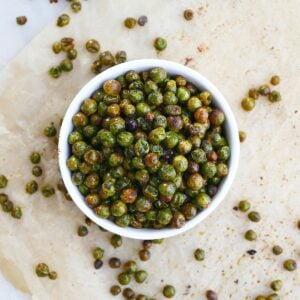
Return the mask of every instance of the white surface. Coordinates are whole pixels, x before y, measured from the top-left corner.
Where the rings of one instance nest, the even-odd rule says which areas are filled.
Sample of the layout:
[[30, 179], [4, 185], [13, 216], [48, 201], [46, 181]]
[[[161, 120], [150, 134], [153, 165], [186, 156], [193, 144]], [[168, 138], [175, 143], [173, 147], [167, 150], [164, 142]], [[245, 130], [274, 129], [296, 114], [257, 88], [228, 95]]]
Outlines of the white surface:
[[[234, 179], [237, 170], [239, 158], [239, 145], [240, 145], [236, 121], [231, 109], [223, 95], [220, 92], [210, 81], [196, 71], [177, 63], [165, 60], [149, 59], [142, 59], [127, 62], [113, 67], [107, 70], [95, 77], [82, 88], [71, 103], [64, 117], [60, 132], [59, 143], [59, 164], [63, 180], [70, 195], [75, 203], [82, 211], [85, 215], [97, 224], [111, 232], [118, 234], [122, 236], [135, 239], [148, 240], [158, 239], [170, 237], [180, 234], [190, 229], [198, 224], [202, 221], [222, 202], [230, 188]], [[72, 118], [80, 109], [81, 104], [85, 99], [89, 98], [92, 93], [107, 80], [116, 78], [130, 70], [135, 70], [139, 72], [147, 70], [156, 67], [163, 67], [170, 75], [182, 75], [199, 88], [211, 92], [214, 104], [224, 112], [226, 117], [225, 128], [231, 151], [231, 157], [229, 163], [229, 173], [223, 180], [216, 195], [208, 208], [189, 221], [182, 227], [178, 229], [168, 228], [158, 230], [152, 229], [137, 229], [128, 227], [124, 228], [120, 227], [108, 220], [100, 218], [87, 206], [82, 195], [72, 181], [70, 170], [66, 167], [66, 162], [70, 154], [68, 141], [68, 137], [73, 129]]]
[[[51, 22], [55, 23], [56, 16], [60, 13], [67, 4], [65, 1], [59, 1], [59, 3], [54, 3], [50, 4], [48, 0], [0, 0], [1, 9], [0, 12], [0, 70], [47, 25]], [[32, 298], [16, 290], [3, 276], [0, 271], [0, 300], [27, 300]], [[27, 18], [27, 23], [22, 26], [17, 25], [16, 20], [16, 16], [23, 16], [24, 14]]]
[[[55, 23], [56, 17], [59, 13], [67, 4], [65, 1], [60, 1], [56, 3], [49, 4], [49, 0], [0, 0], [1, 9], [0, 10], [0, 69], [4, 67], [8, 62], [11, 59], [47, 25], [51, 22]], [[24, 14], [27, 18], [27, 23], [22, 26], [17, 25], [16, 20], [16, 16], [23, 16]]]

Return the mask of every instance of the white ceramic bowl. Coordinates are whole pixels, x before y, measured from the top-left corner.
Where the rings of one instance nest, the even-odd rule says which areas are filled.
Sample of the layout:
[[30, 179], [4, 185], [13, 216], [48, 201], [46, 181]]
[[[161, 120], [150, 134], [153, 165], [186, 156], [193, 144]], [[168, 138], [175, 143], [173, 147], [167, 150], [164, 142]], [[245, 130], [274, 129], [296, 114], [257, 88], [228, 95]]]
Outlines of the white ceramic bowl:
[[[216, 87], [207, 79], [194, 70], [177, 63], [165, 60], [149, 59], [141, 59], [120, 64], [109, 69], [98, 75], [88, 82], [78, 93], [71, 103], [64, 117], [59, 136], [59, 165], [63, 180], [70, 195], [75, 203], [84, 214], [94, 222], [109, 231], [125, 237], [136, 239], [147, 240], [166, 238], [182, 233], [192, 228], [206, 218], [221, 202], [225, 197], [234, 179], [238, 165], [239, 157], [239, 138], [237, 125], [233, 114], [227, 102], [224, 97]], [[84, 198], [72, 182], [71, 177], [71, 173], [67, 167], [66, 162], [70, 154], [70, 148], [68, 142], [68, 136], [73, 129], [72, 116], [80, 110], [81, 103], [87, 98], [107, 80], [114, 79], [119, 76], [130, 70], [135, 70], [139, 72], [150, 69], [156, 67], [163, 67], [170, 75], [181, 75], [201, 89], [209, 91], [213, 96], [213, 104], [218, 107], [224, 112], [226, 117], [225, 126], [226, 134], [231, 150], [231, 156], [229, 162], [229, 174], [223, 179], [213, 200], [207, 209], [200, 213], [193, 219], [187, 222], [184, 226], [179, 229], [166, 228], [164, 229], [149, 229], [121, 228], [111, 221], [97, 217], [94, 213], [85, 203]]]

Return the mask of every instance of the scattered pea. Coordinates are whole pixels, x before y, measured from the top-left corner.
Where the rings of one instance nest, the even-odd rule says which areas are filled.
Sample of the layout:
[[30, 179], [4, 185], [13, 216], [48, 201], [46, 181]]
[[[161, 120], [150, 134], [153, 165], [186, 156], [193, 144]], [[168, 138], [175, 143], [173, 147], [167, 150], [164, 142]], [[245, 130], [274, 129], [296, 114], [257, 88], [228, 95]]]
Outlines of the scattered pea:
[[88, 52], [92, 53], [96, 53], [100, 51], [100, 45], [98, 41], [94, 39], [91, 39], [86, 42], [86, 48]]
[[244, 142], [247, 136], [247, 134], [243, 131], [239, 131], [239, 138], [240, 142]]
[[137, 21], [138, 25], [141, 26], [145, 26], [145, 25], [148, 21], [148, 20], [147, 16], [143, 15], [139, 17]]
[[116, 285], [112, 286], [110, 289], [110, 293], [114, 296], [116, 296], [120, 294], [121, 292], [122, 291], [120, 286]]
[[35, 270], [38, 277], [48, 277], [49, 275], [49, 268], [47, 264], [43, 263], [39, 263], [36, 267], [36, 270]]
[[279, 245], [275, 245], [274, 247], [273, 245], [272, 251], [274, 255], [278, 255], [282, 254], [283, 250]]
[[166, 285], [163, 289], [163, 293], [164, 297], [169, 298], [171, 298], [175, 296], [176, 292], [175, 287], [171, 285]]
[[79, 1], [72, 1], [71, 5], [70, 5], [73, 12], [76, 13], [80, 11], [82, 7], [81, 2]]
[[25, 189], [28, 194], [32, 194], [36, 192], [38, 189], [38, 185], [36, 181], [34, 180], [31, 181], [26, 184], [26, 185]]
[[135, 27], [137, 22], [136, 19], [135, 19], [131, 17], [127, 18], [124, 20], [124, 26], [129, 29], [131, 29]]
[[48, 125], [44, 130], [44, 135], [47, 137], [52, 137], [56, 136], [57, 132], [56, 127], [55, 129], [54, 123], [51, 123], [49, 127]]
[[253, 222], [259, 222], [261, 219], [261, 217], [259, 213], [255, 211], [251, 211], [248, 215], [249, 220]]
[[13, 218], [20, 219], [22, 218], [22, 211], [21, 207], [17, 206], [14, 206], [11, 212], [11, 215]]
[[48, 274], [49, 279], [54, 280], [56, 280], [58, 276], [57, 272], [56, 271], [53, 271], [49, 272], [49, 276]]
[[249, 201], [245, 200], [241, 200], [238, 205], [239, 210], [243, 212], [247, 212], [250, 208], [251, 206]]
[[280, 82], [280, 77], [277, 75], [275, 75], [271, 77], [270, 82], [271, 84], [275, 86], [279, 84]]
[[0, 175], [0, 189], [3, 188], [5, 188], [7, 185], [8, 184], [8, 180], [5, 175], [1, 174]]
[[254, 99], [250, 97], [247, 97], [243, 99], [241, 103], [242, 107], [245, 111], [250, 111], [254, 109], [255, 105], [255, 101]]
[[253, 241], [257, 239], [257, 235], [255, 231], [251, 230], [248, 230], [245, 234], [245, 238], [249, 241]]
[[263, 96], [268, 96], [270, 93], [270, 88], [268, 84], [263, 84], [265, 85], [261, 85], [258, 89], [259, 94]]
[[65, 14], [60, 15], [57, 20], [56, 25], [59, 27], [63, 27], [68, 25], [70, 21], [70, 19], [69, 15], [68, 15], [64, 13]]
[[119, 258], [113, 257], [109, 259], [109, 265], [110, 267], [116, 269], [114, 268], [119, 268], [121, 265], [121, 260]]
[[44, 197], [48, 198], [49, 197], [50, 197], [55, 194], [55, 190], [52, 185], [48, 184], [47, 184], [43, 186], [42, 185], [41, 191]]
[[116, 234], [112, 235], [112, 236], [110, 240], [111, 245], [115, 248], [121, 247], [123, 242], [122, 239], [122, 237]]
[[20, 16], [16, 17], [16, 22], [18, 25], [22, 25], [21, 26], [26, 24], [27, 22], [27, 17], [25, 16]]
[[87, 235], [88, 233], [88, 228], [86, 226], [82, 225], [80, 225], [77, 230], [77, 232], [78, 236], [83, 237]]
[[184, 15], [183, 13], [185, 20], [189, 21], [193, 19], [194, 14], [192, 10], [191, 9], [188, 9], [184, 10]]
[[297, 264], [295, 260], [291, 259], [286, 259], [288, 260], [285, 260], [283, 264], [285, 270], [286, 269], [288, 271], [293, 271], [297, 269]]
[[271, 289], [275, 291], [279, 291], [282, 287], [282, 281], [280, 280], [275, 280], [273, 281], [272, 281], [270, 285]]
[[202, 249], [199, 248], [195, 250], [194, 255], [195, 259], [199, 261], [203, 261], [205, 258], [205, 251]]
[[207, 290], [206, 294], [206, 298], [209, 300], [218, 300], [218, 298], [217, 293], [211, 290]]
[[103, 258], [104, 254], [104, 250], [102, 248], [98, 247], [94, 248], [92, 253], [95, 260], [99, 260]]
[[167, 46], [167, 42], [164, 38], [160, 37], [159, 37], [155, 39], [154, 42], [154, 46], [156, 50], [161, 51], [165, 50]]

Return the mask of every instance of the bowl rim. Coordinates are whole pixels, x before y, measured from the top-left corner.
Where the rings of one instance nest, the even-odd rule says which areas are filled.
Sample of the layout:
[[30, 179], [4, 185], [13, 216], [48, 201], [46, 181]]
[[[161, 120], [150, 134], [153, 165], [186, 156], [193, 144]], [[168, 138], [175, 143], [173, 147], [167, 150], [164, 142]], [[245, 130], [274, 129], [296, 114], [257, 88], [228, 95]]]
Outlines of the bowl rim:
[[[210, 82], [207, 78], [196, 71], [188, 67], [172, 61], [157, 59], [139, 59], [123, 63], [110, 68], [99, 74], [86, 83], [78, 92], [71, 102], [64, 116], [59, 135], [58, 152], [58, 158], [61, 175], [67, 190], [77, 207], [89, 218], [98, 225], [111, 232], [128, 238], [144, 240], [149, 240], [167, 238], [183, 233], [197, 225], [210, 215], [225, 198], [232, 184], [237, 171], [239, 159], [240, 145], [237, 124], [233, 113], [228, 103], [225, 98], [213, 83]], [[67, 168], [66, 163], [69, 153], [68, 135], [73, 128], [72, 119], [73, 114], [79, 111], [80, 105], [84, 99], [88, 98], [104, 81], [115, 78], [129, 70], [135, 70], [139, 71], [148, 70], [155, 67], [163, 67], [169, 74], [183, 75], [189, 81], [202, 89], [208, 90], [213, 96], [213, 103], [224, 112], [226, 119], [225, 123], [226, 131], [226, 136], [229, 142], [231, 150], [231, 156], [229, 162], [229, 173], [222, 181], [217, 192], [208, 208], [203, 211], [191, 220], [187, 221], [185, 225], [178, 229], [169, 228], [157, 229], [137, 229], [129, 227], [123, 228], [108, 220], [99, 217], [84, 203], [84, 198], [73, 183], [71, 179], [71, 171]]]

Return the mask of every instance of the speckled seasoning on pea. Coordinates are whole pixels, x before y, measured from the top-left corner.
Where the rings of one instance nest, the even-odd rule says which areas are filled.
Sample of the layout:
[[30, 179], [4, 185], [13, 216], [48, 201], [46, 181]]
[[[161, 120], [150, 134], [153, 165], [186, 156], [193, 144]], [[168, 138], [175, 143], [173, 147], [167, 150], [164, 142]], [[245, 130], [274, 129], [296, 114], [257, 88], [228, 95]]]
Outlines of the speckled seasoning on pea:
[[[229, 171], [227, 164], [230, 157], [230, 148], [222, 128], [225, 121], [225, 114], [213, 105], [212, 96], [209, 91], [200, 91], [182, 76], [171, 76], [162, 68], [155, 68], [139, 73], [131, 70], [115, 79], [107, 80], [88, 98], [83, 101], [79, 112], [72, 117], [74, 127], [68, 138], [71, 154], [66, 163], [68, 168], [72, 171], [72, 180], [85, 199], [86, 204], [92, 209], [97, 216], [110, 220], [121, 227], [148, 228], [159, 229], [165, 227], [179, 228], [209, 206], [218, 190], [218, 186]], [[101, 62], [110, 64], [114, 57], [108, 53], [100, 53]], [[122, 238], [115, 235], [110, 242], [116, 247], [122, 244]], [[142, 250], [141, 254], [144, 259], [150, 253]]]

